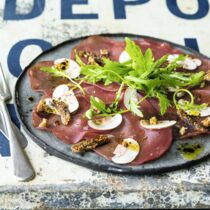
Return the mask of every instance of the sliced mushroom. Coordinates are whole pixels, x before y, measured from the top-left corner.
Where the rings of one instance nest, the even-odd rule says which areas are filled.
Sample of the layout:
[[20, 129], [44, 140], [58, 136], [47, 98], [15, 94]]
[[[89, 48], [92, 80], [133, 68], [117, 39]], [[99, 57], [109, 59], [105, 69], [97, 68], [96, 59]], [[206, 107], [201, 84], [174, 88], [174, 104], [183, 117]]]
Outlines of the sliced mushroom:
[[182, 63], [182, 67], [185, 69], [190, 70], [194, 70], [198, 67], [197, 62], [196, 63], [193, 59], [189, 58], [186, 58]]
[[197, 109], [193, 110], [188, 110], [184, 111], [189, 115], [192, 116], [196, 116], [205, 117], [210, 115], [210, 107], [206, 107], [204, 108], [200, 109], [202, 110], [195, 110]]
[[[177, 63], [181, 65], [184, 69], [190, 70], [194, 70], [198, 68], [197, 67], [201, 66], [202, 62], [200, 59], [196, 58], [186, 57], [188, 58], [184, 58], [186, 59], [182, 61], [177, 61]], [[167, 60], [170, 64], [172, 62], [180, 56], [177, 54], [172, 54], [168, 56]]]
[[67, 85], [63, 84], [64, 85], [60, 85], [56, 87], [53, 93], [52, 97], [58, 100], [60, 100], [64, 102], [68, 105], [69, 112], [72, 113], [76, 111], [79, 107], [79, 103], [73, 91], [69, 89], [69, 87]]
[[172, 62], [179, 57], [179, 54], [171, 54], [169, 55], [168, 56], [167, 60], [170, 64]]
[[132, 162], [136, 157], [139, 153], [140, 149], [140, 147], [137, 141], [131, 138], [125, 138], [122, 143], [117, 145], [117, 146], [114, 152], [113, 151], [114, 155], [112, 158], [112, 160], [114, 163], [121, 164], [126, 164]]
[[210, 116], [210, 107], [206, 107], [200, 110], [200, 116], [203, 117]]
[[119, 59], [120, 64], [121, 63], [131, 60], [131, 58], [127, 52], [125, 51], [124, 51], [120, 54]]
[[88, 120], [88, 125], [92, 128], [96, 130], [109, 130], [113, 129], [117, 127], [121, 124], [122, 120], [122, 115], [120, 114], [115, 114], [117, 115], [105, 117], [96, 119]]
[[73, 60], [65, 58], [59, 58], [61, 59], [56, 59], [54, 62], [54, 66], [60, 70], [65, 71], [65, 73], [69, 75], [71, 79], [72, 78], [73, 79], [79, 76], [80, 74], [80, 66]]
[[142, 120], [141, 119], [140, 124], [143, 128], [154, 130], [157, 130], [167, 128], [172, 126], [176, 124], [176, 121], [172, 120], [173, 121], [168, 120], [158, 121], [157, 124], [150, 124], [148, 120]]

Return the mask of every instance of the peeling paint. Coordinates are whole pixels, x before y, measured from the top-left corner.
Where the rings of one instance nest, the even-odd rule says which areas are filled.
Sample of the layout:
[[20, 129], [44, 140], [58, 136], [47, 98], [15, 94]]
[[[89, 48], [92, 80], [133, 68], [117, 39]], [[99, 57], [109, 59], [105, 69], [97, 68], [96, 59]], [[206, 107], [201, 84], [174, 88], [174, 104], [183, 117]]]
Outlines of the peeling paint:
[[[0, 158], [0, 210], [29, 210], [52, 209], [71, 209], [86, 208], [97, 209], [101, 208], [105, 209], [116, 208], [134, 209], [141, 208], [203, 208], [210, 209], [210, 159], [189, 168], [159, 175], [141, 176], [121, 175], [99, 172], [84, 168], [57, 158], [48, 154], [39, 147], [28, 137], [29, 142], [26, 151], [36, 171], [36, 178], [30, 182], [26, 183], [19, 182], [12, 176], [11, 169], [11, 162], [10, 158]], [[60, 20], [60, 1], [54, 0], [46, 1], [47, 5], [42, 15], [31, 20], [17, 21], [6, 21], [0, 20], [0, 36], [2, 53], [0, 53], [0, 59], [5, 71], [9, 72], [7, 68], [7, 56], [12, 45], [21, 40], [33, 38], [42, 39], [47, 41], [55, 45], [68, 39], [94, 34], [105, 33], [120, 33], [118, 32], [141, 34], [162, 38], [183, 44], [184, 37], [198, 37], [200, 48], [203, 53], [210, 54], [210, 48], [207, 47], [209, 42], [209, 30], [206, 26], [209, 22], [209, 15], [201, 21], [188, 21], [176, 18], [169, 13], [166, 8], [165, 1], [150, 1], [144, 8], [131, 6], [126, 8], [128, 18], [124, 20], [114, 20], [112, 1], [105, 3], [101, 1], [89, 1], [92, 5], [91, 11], [96, 11], [95, 9], [100, 9], [99, 20]], [[22, 14], [30, 12], [33, 6], [33, 0], [18, 0], [17, 13]], [[192, 13], [195, 9], [194, 4], [187, 6], [181, 7]], [[3, 17], [4, 9], [4, 1], [0, 1], [0, 16]], [[14, 77], [8, 74], [7, 76], [14, 84]], [[28, 58], [22, 58], [24, 65], [28, 63]], [[179, 27], [184, 25], [183, 31]], [[137, 21], [139, 14], [141, 18]], [[179, 30], [179, 36], [176, 35]], [[148, 13], [148, 8], [151, 9]]]

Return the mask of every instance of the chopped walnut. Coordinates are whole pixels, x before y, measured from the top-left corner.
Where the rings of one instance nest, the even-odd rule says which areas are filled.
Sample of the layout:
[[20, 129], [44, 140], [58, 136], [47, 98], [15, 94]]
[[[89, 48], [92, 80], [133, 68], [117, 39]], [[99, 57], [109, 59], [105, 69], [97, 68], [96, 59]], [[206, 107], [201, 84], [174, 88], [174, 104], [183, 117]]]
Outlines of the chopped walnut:
[[96, 64], [96, 62], [93, 56], [89, 56], [88, 59], [88, 64]]
[[54, 99], [50, 101], [50, 105], [49, 106], [43, 98], [38, 104], [36, 108], [36, 111], [37, 113], [52, 114], [60, 115], [61, 119], [61, 122], [65, 125], [67, 125], [71, 118], [70, 113], [68, 107], [68, 106], [65, 102], [57, 100]]
[[60, 101], [53, 99], [53, 103], [58, 112], [61, 117], [61, 122], [65, 125], [67, 125], [71, 118], [70, 113], [68, 109], [68, 105], [65, 102], [61, 101]]
[[209, 69], [204, 77], [204, 81], [205, 80], [209, 82], [210, 80], [210, 71]]
[[100, 55], [105, 56], [107, 56], [109, 54], [107, 49], [100, 49]]
[[210, 116], [206, 117], [203, 121], [202, 119], [202, 122], [201, 122], [204, 127], [210, 127]]
[[49, 121], [45, 118], [44, 117], [38, 127], [41, 128], [46, 128], [47, 126], [47, 122]]
[[44, 99], [43, 99], [41, 100], [40, 100], [36, 108], [36, 112], [39, 113], [52, 114], [56, 114], [56, 110], [51, 107], [47, 105]]
[[180, 135], [184, 135], [186, 133], [187, 129], [186, 127], [182, 126], [179, 131]]
[[149, 119], [149, 124], [152, 125], [156, 125], [158, 122], [157, 118], [154, 116], [153, 117]]

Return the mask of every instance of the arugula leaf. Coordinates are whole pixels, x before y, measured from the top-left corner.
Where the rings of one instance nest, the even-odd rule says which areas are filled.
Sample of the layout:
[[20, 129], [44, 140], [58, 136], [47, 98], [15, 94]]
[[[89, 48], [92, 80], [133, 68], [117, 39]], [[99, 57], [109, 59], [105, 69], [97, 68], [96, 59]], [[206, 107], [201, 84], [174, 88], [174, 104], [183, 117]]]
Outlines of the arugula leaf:
[[64, 73], [66, 72], [64, 71], [59, 70], [53, 66], [51, 67], [41, 67], [40, 70], [47, 73], [51, 74], [55, 77], [62, 77], [66, 78], [71, 82], [78, 88], [80, 89], [83, 94], [84, 95], [85, 95], [85, 91], [84, 90], [79, 83], [76, 82], [72, 79], [71, 78], [68, 74]]
[[[115, 82], [128, 86], [135, 89], [143, 91], [147, 97], [154, 97], [158, 98], [159, 102], [160, 110], [162, 116], [170, 105], [167, 93], [170, 86], [176, 89], [185, 88], [190, 88], [200, 84], [203, 80], [205, 72], [200, 72], [196, 73], [190, 72], [188, 73], [177, 71], [176, 72], [177, 68], [180, 68], [183, 62], [188, 56], [181, 54], [175, 59], [170, 64], [167, 60], [169, 55], [164, 55], [159, 59], [155, 60], [151, 49], [149, 48], [143, 53], [141, 49], [135, 42], [128, 38], [125, 38], [125, 44], [126, 42], [125, 50], [129, 55], [131, 59], [123, 63], [112, 61], [107, 58], [102, 58], [102, 65], [94, 64], [88, 65], [84, 64], [79, 55], [75, 51], [76, 60], [81, 67], [81, 73], [88, 82], [92, 83], [103, 82], [105, 86]], [[119, 92], [117, 92], [115, 101], [111, 105], [110, 107], [105, 106], [102, 111], [104, 116], [111, 113], [109, 112], [119, 112], [117, 108], [119, 96]], [[65, 77], [69, 79], [67, 75], [63, 72], [57, 70], [53, 68], [48, 68], [43, 67], [41, 70], [52, 74], [58, 77]], [[139, 114], [138, 109], [138, 104], [132, 103], [133, 111]], [[92, 99], [92, 103], [95, 103], [93, 97]]]
[[130, 111], [136, 115], [140, 117], [143, 117], [143, 114], [140, 110], [140, 106], [139, 108], [138, 102], [137, 104], [134, 100], [133, 101], [131, 97], [130, 102]]
[[198, 85], [199, 84], [203, 81], [205, 74], [205, 72], [204, 71], [200, 71], [200, 72], [192, 74], [190, 77], [190, 81], [189, 81], [188, 85], [193, 87], [194, 86]]
[[112, 104], [111, 103], [109, 107], [114, 110], [117, 110], [117, 108], [121, 95], [124, 85], [124, 82], [123, 82], [117, 92], [116, 95], [114, 102]]
[[49, 73], [56, 77], [64, 77], [69, 79], [69, 76], [63, 71], [61, 71], [53, 67], [41, 67], [40, 70], [44, 72]]
[[108, 111], [106, 110], [106, 106], [105, 104], [102, 100], [96, 97], [90, 96], [90, 101], [92, 109], [97, 112], [103, 112], [101, 113]]
[[[199, 116], [201, 109], [202, 109], [208, 106], [209, 105], [205, 103], [201, 104], [195, 104], [194, 101], [194, 97], [190, 91], [186, 89], [180, 89], [176, 91], [175, 92], [173, 96], [173, 101], [175, 105], [177, 110], [182, 110], [186, 112], [188, 114], [194, 116]], [[177, 93], [180, 93], [178, 92], [183, 92], [187, 93], [190, 97], [190, 101], [181, 99], [177, 102], [176, 97]]]
[[81, 66], [85, 66], [85, 64], [81, 59], [78, 54], [76, 50], [74, 50], [75, 59], [77, 63]]
[[154, 62], [153, 67], [154, 68], [159, 68], [166, 62], [168, 58], [168, 54], [167, 54], [163, 56], [159, 59]]
[[170, 102], [166, 95], [162, 93], [158, 92], [155, 94], [159, 101], [160, 112], [162, 116], [166, 111], [169, 106], [170, 106]]
[[139, 74], [143, 73], [146, 69], [146, 67], [145, 63], [146, 63], [144, 59], [144, 56], [139, 46], [134, 43], [135, 42], [129, 39], [130, 38], [125, 38], [126, 45], [125, 49], [127, 53], [128, 53], [131, 58], [132, 62], [132, 66], [134, 70], [135, 69]]
[[122, 83], [116, 94], [116, 97], [114, 101], [110, 105], [106, 105], [102, 100], [96, 97], [92, 96], [90, 98], [90, 105], [91, 103], [90, 109], [86, 111], [85, 115], [88, 119], [92, 119], [92, 118], [97, 116], [100, 117], [110, 116], [118, 114], [119, 113], [123, 113], [128, 111], [126, 110], [121, 110], [123, 109], [118, 110], [117, 108], [121, 95], [124, 85], [124, 83]]

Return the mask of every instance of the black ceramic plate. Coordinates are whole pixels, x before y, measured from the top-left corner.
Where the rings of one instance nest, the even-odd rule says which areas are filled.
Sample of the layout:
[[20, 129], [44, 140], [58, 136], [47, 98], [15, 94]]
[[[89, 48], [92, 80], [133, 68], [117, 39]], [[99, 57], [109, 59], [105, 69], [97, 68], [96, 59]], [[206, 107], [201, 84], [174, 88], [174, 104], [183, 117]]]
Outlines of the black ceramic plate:
[[[204, 146], [204, 150], [195, 160], [185, 160], [180, 154], [178, 150], [181, 144], [185, 143], [187, 141], [176, 140], [173, 144], [168, 152], [159, 159], [139, 166], [129, 166], [117, 165], [99, 156], [93, 152], [89, 152], [82, 156], [71, 152], [70, 146], [59, 140], [50, 133], [35, 129], [32, 125], [32, 109], [39, 100], [41, 96], [40, 94], [32, 91], [30, 87], [27, 71], [31, 66], [40, 61], [51, 60], [62, 57], [69, 57], [70, 52], [73, 47], [87, 37], [83, 37], [64, 42], [39, 55], [21, 74], [17, 81], [15, 91], [15, 98], [16, 110], [23, 127], [36, 143], [49, 153], [58, 157], [80, 165], [94, 169], [108, 172], [112, 172], [132, 174], [151, 174], [179, 169], [193, 164], [210, 156], [210, 142], [207, 136], [200, 136], [188, 141], [191, 144], [198, 143]], [[193, 50], [167, 41], [149, 37], [127, 34], [110, 34], [105, 36], [113, 38], [117, 40], [123, 40], [125, 36], [129, 37], [133, 39], [138, 38], [150, 38], [162, 42], [167, 42], [171, 44], [176, 48], [180, 49], [186, 53], [190, 54], [194, 54], [202, 57], [206, 57]], [[29, 97], [33, 97], [34, 101], [32, 102], [28, 100]]]

